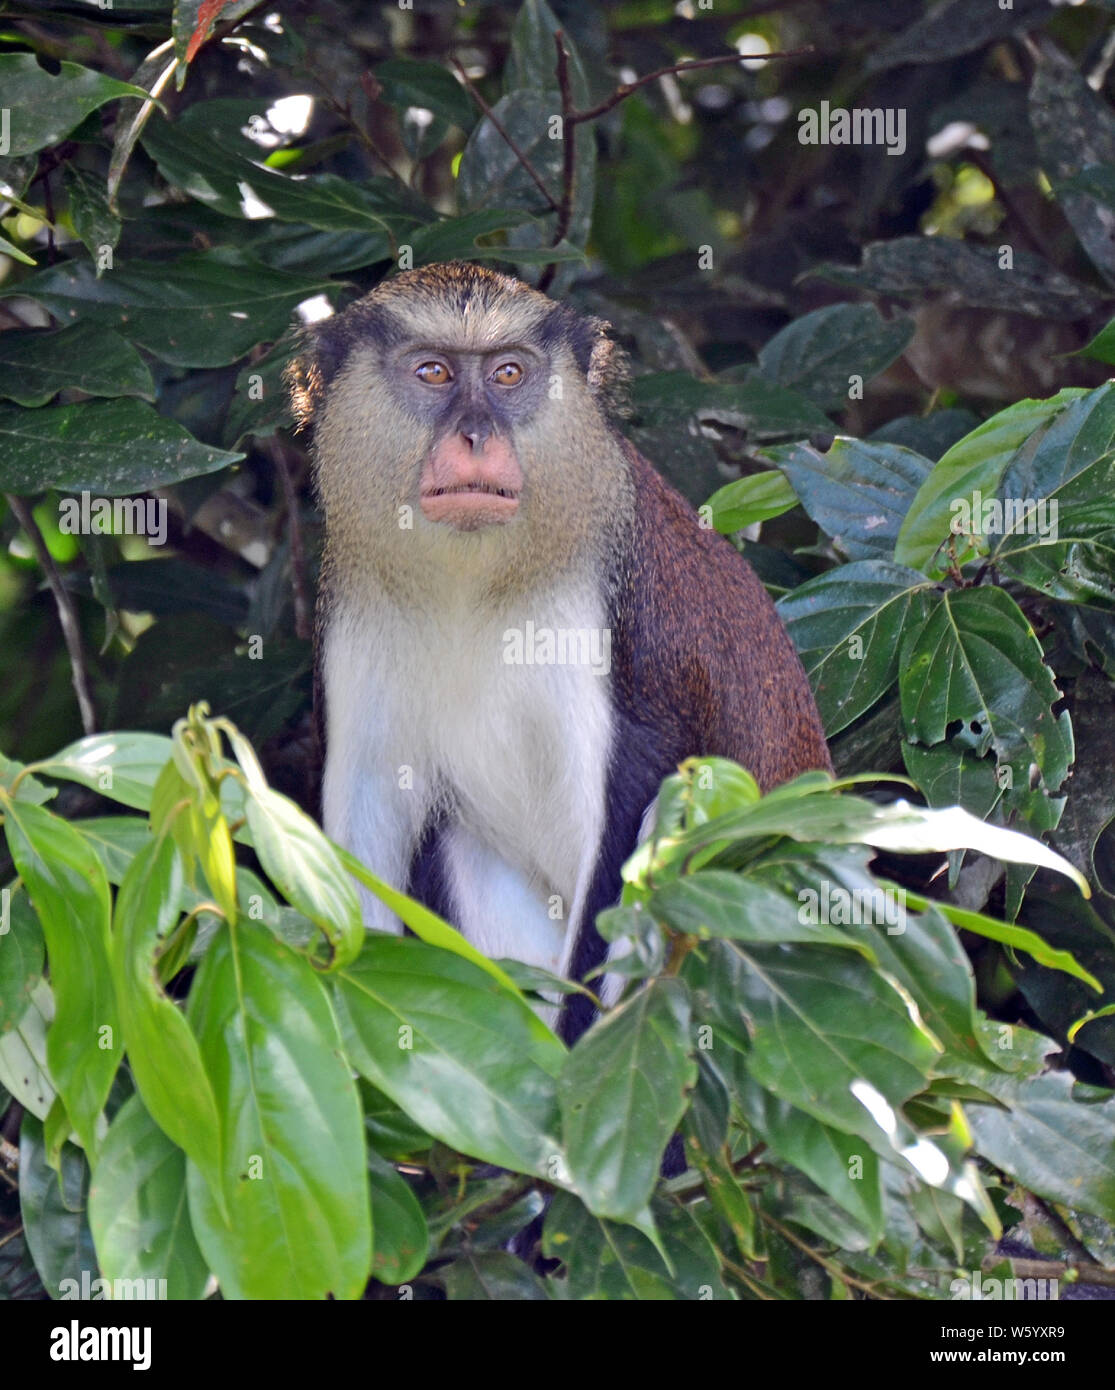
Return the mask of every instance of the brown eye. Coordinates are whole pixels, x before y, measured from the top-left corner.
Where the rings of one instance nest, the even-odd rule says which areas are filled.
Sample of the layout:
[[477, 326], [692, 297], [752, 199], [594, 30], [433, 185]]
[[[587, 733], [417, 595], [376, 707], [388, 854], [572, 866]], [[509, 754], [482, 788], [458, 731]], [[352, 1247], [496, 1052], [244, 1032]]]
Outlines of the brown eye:
[[510, 361], [498, 366], [492, 373], [490, 379], [496, 384], [506, 387], [518, 386], [523, 377], [523, 370], [518, 364]]
[[445, 384], [452, 378], [447, 366], [443, 363], [432, 361], [421, 364], [416, 368], [415, 375], [425, 383], [434, 386]]

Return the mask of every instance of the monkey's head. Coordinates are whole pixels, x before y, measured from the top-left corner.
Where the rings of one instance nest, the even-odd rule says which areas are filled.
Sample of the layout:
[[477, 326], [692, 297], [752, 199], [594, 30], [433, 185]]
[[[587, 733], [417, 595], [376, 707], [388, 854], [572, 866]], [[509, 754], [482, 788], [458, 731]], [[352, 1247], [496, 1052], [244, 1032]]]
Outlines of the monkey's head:
[[515, 279], [476, 265], [457, 262], [403, 272], [314, 329], [287, 375], [298, 424], [314, 423], [317, 477], [332, 560], [373, 567], [383, 579], [423, 563], [504, 587], [571, 561], [600, 538], [607, 521], [600, 512], [623, 510], [631, 485], [607, 417], [624, 366], [602, 320], [579, 315]]

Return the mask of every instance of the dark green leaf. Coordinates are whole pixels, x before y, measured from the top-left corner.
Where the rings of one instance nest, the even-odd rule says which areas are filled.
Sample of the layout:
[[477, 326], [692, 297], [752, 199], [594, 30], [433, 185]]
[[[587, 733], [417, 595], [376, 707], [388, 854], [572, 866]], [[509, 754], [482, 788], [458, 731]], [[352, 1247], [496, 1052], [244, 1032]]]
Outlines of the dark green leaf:
[[65, 324], [83, 319], [117, 331], [169, 364], [185, 367], [218, 367], [236, 361], [262, 341], [280, 337], [301, 301], [336, 288], [332, 281], [279, 271], [234, 248], [224, 247], [208, 251], [191, 252], [170, 263], [131, 261], [98, 280], [91, 264], [71, 261], [42, 271], [0, 294], [20, 293], [34, 298]]
[[769, 382], [797, 391], [824, 410], [841, 409], [849, 403], [850, 377], [860, 377], [860, 387], [885, 369], [906, 349], [914, 333], [913, 320], [901, 315], [885, 321], [873, 304], [838, 304], [813, 311], [791, 322], [764, 346], [758, 358], [758, 373]]
[[849, 438], [837, 438], [825, 453], [807, 444], [783, 445], [764, 452], [783, 471], [808, 514], [832, 539], [835, 547], [852, 560], [891, 559], [900, 527], [914, 497], [932, 468], [930, 461], [912, 451], [895, 445], [871, 443]]
[[924, 621], [929, 581], [918, 572], [883, 560], [868, 560], [840, 566], [797, 588], [779, 601], [778, 608], [806, 668], [828, 737], [844, 729], [879, 700], [898, 677], [900, 648], [904, 633]]
[[652, 980], [627, 1001], [606, 1015], [569, 1053], [558, 1084], [568, 1171], [572, 1184], [595, 1215], [620, 1220], [635, 1221], [645, 1209], [657, 1179], [661, 1156], [687, 1105], [686, 1091], [697, 1082], [687, 992], [676, 979]]
[[58, 72], [52, 75], [43, 68], [32, 53], [19, 52], [0, 55], [0, 87], [10, 118], [10, 132], [5, 129], [9, 142], [4, 151], [5, 155], [18, 156], [58, 143], [94, 110], [122, 96], [147, 96], [143, 89], [69, 62], [60, 62]]
[[0, 489], [30, 496], [50, 488], [108, 496], [138, 493], [225, 467], [244, 456], [215, 449], [198, 441], [181, 425], [163, 416], [144, 401], [125, 398], [29, 410], [0, 404]]
[[156, 395], [151, 375], [136, 349], [116, 332], [85, 322], [53, 332], [10, 330], [0, 334], [0, 394], [27, 406], [41, 406], [60, 390], [76, 388], [92, 396], [136, 396], [152, 402]]

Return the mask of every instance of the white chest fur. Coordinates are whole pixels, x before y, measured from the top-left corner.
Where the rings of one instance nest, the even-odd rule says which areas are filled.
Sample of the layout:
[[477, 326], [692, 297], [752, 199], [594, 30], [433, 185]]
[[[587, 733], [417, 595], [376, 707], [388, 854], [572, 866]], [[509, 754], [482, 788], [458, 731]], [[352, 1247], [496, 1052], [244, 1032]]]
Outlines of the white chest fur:
[[[462, 594], [452, 611], [404, 612], [386, 600], [337, 606], [323, 644], [327, 721], [324, 815], [326, 831], [396, 887], [402, 888], [423, 826], [438, 809], [447, 813], [446, 861], [456, 924], [479, 949], [561, 971], [566, 968], [600, 842], [611, 735], [609, 675], [599, 673], [599, 658], [609, 652], [602, 607], [595, 594], [569, 589], [525, 599], [484, 617]], [[379, 901], [365, 897], [366, 920], [375, 927], [398, 929]]]

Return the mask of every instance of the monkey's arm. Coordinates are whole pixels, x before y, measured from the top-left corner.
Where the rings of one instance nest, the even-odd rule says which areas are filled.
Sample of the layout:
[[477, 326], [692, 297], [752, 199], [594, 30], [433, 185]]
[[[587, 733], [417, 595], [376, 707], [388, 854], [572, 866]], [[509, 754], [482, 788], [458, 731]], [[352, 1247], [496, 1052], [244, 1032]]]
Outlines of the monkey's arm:
[[[749, 769], [764, 790], [809, 769], [831, 769], [830, 757], [805, 672], [770, 599], [755, 573], [724, 537], [700, 528], [695, 512], [630, 445], [626, 447], [637, 491], [634, 531], [616, 579], [613, 619], [613, 741], [606, 784], [604, 826], [589, 894], [571, 966], [576, 977], [604, 961], [606, 947], [593, 926], [597, 914], [617, 901], [622, 865], [636, 847], [645, 815], [662, 781], [689, 755], [729, 757]], [[571, 1041], [591, 1022], [592, 1010], [585, 1000], [573, 996], [566, 1006], [562, 1035]]]

